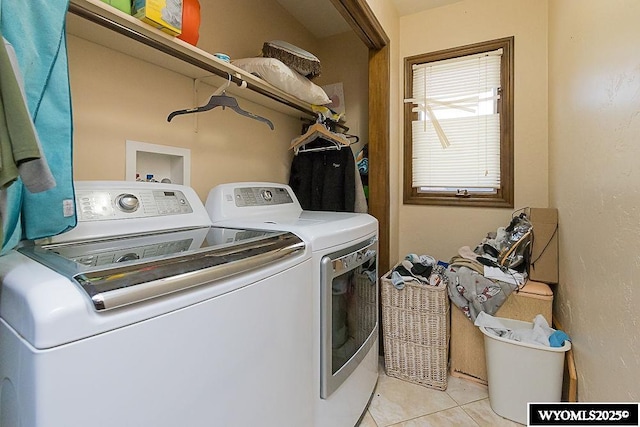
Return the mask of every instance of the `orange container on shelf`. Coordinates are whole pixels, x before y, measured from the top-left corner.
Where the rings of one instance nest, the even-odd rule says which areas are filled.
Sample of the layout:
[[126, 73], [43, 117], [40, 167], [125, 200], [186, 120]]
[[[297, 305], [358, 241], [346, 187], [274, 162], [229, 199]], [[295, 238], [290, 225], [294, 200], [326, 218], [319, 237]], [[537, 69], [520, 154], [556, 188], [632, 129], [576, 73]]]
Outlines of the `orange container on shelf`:
[[197, 44], [199, 37], [199, 29], [201, 20], [199, 0], [183, 0], [182, 30], [181, 34], [177, 37], [180, 39], [195, 46]]

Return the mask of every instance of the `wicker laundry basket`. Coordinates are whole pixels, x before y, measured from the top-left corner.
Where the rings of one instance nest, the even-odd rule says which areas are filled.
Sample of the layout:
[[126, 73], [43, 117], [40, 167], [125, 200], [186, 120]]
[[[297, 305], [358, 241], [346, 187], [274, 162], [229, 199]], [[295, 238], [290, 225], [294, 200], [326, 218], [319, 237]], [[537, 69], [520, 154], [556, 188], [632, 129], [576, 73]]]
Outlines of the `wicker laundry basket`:
[[363, 273], [356, 273], [354, 278], [356, 290], [355, 294], [357, 299], [355, 314], [357, 319], [352, 322], [352, 324], [358, 325], [355, 335], [356, 342], [358, 346], [365, 342], [375, 327], [378, 320], [378, 311], [377, 296], [378, 290], [376, 280]]
[[381, 279], [381, 297], [385, 371], [390, 376], [440, 390], [445, 390], [447, 386], [448, 358], [448, 349], [450, 333], [450, 308], [446, 280], [441, 268], [436, 267], [433, 274], [440, 274], [442, 279], [439, 285], [435, 286], [408, 281], [402, 290], [395, 288], [390, 279], [391, 271]]

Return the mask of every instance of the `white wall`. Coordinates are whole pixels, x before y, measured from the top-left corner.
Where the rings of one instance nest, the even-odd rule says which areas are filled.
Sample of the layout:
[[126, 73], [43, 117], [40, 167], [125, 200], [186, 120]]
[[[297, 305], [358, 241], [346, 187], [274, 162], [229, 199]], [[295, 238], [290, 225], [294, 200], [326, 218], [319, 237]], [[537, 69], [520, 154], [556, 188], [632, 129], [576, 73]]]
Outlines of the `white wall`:
[[578, 391], [580, 401], [640, 401], [640, 317], [638, 309], [640, 305], [640, 169], [637, 162], [640, 157], [640, 59], [638, 55], [640, 5], [638, 1], [558, 0], [549, 2], [549, 36], [550, 188], [551, 204], [559, 209], [560, 286], [556, 296], [556, 315], [572, 337], [578, 374]]
[[[515, 190], [515, 209], [528, 206], [548, 207], [547, 92], [547, 0], [466, 0], [400, 18], [400, 62], [395, 65], [403, 70], [403, 58], [415, 55], [514, 35], [515, 69], [515, 130], [514, 134]], [[408, 253], [430, 254], [447, 262], [461, 246], [475, 247], [489, 231], [508, 225], [513, 209], [403, 205], [399, 198], [399, 243], [398, 260]], [[403, 167], [401, 156], [391, 169], [398, 177], [400, 198]], [[395, 142], [402, 147], [402, 127]], [[400, 80], [395, 82], [401, 95], [404, 82]], [[402, 99], [396, 99], [395, 103], [402, 109]], [[397, 119], [400, 123], [403, 119], [400, 114]]]
[[[193, 81], [186, 77], [75, 37], [69, 37], [69, 59], [74, 125], [74, 179], [79, 180], [125, 180], [125, 142], [130, 140], [191, 149], [191, 184], [203, 200], [211, 187], [225, 181], [260, 180], [285, 182], [288, 176], [290, 155], [287, 151], [291, 138], [300, 132], [299, 120], [238, 98], [239, 105], [246, 110], [268, 118], [274, 123], [275, 130], [271, 131], [264, 123], [241, 116], [230, 110], [219, 108], [195, 115], [176, 116], [170, 123], [166, 120], [169, 112], [194, 106]], [[197, 104], [205, 103], [216, 88], [201, 84]]]
[[[241, 181], [262, 181], [287, 182], [292, 154], [288, 149], [291, 139], [301, 133], [301, 114], [285, 115], [237, 96], [238, 102], [243, 109], [270, 119], [276, 127], [272, 132], [265, 124], [219, 108], [190, 116], [178, 116], [168, 123], [166, 117], [172, 111], [204, 104], [216, 88], [202, 83], [194, 94], [194, 80], [74, 36], [69, 36], [69, 61], [74, 123], [74, 179], [79, 180], [125, 180], [125, 141], [130, 140], [191, 149], [191, 185], [204, 200], [210, 188], [222, 182]], [[221, 52], [229, 54], [232, 59], [259, 56], [264, 42], [275, 39], [288, 41], [312, 52], [317, 52], [322, 42], [314, 37], [274, 0], [200, 0], [202, 19], [198, 47], [210, 53]], [[366, 123], [366, 108], [360, 113], [359, 103], [367, 95], [354, 92], [350, 103], [357, 123]], [[324, 53], [317, 54], [321, 61], [328, 56], [329, 67], [336, 68], [342, 63], [331, 55], [332, 51], [326, 48]], [[348, 71], [348, 63], [340, 70], [334, 70], [338, 77]], [[349, 87], [350, 96], [354, 89]]]
[[345, 114], [345, 124], [349, 129], [348, 133], [359, 137], [360, 141], [352, 146], [355, 155], [368, 140], [368, 49], [354, 32], [349, 31], [344, 33], [321, 39], [314, 54], [322, 59], [322, 74], [312, 81], [321, 86], [342, 82], [346, 109]]
[[[553, 314], [572, 338], [578, 375], [578, 400], [583, 401], [640, 401], [640, 324], [638, 283], [640, 279], [640, 169], [636, 166], [640, 153], [640, 64], [638, 57], [640, 2], [619, 0], [512, 0], [467, 0], [452, 5], [400, 18], [401, 57], [513, 34], [516, 38], [516, 206], [535, 205], [557, 207], [559, 211], [560, 283], [556, 288]], [[445, 258], [461, 244], [471, 244], [508, 215], [494, 210], [408, 207], [391, 194], [392, 208], [400, 211], [401, 233], [390, 236], [400, 242], [398, 257], [409, 251], [426, 251]], [[371, 0], [380, 19], [390, 28], [393, 15]], [[391, 124], [403, 120], [395, 111], [391, 113]], [[392, 78], [392, 83], [402, 89], [402, 80]], [[401, 175], [401, 164], [391, 163]], [[399, 59], [395, 64], [401, 71], [402, 65]]]

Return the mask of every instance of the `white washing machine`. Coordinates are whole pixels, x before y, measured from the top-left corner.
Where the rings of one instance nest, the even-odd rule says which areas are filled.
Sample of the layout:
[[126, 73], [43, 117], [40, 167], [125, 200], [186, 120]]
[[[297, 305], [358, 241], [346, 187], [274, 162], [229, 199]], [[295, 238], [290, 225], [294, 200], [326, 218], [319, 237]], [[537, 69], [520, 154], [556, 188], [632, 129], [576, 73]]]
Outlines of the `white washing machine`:
[[303, 426], [312, 426], [312, 344], [309, 338], [312, 289], [307, 283], [311, 266], [311, 251], [301, 239], [287, 231], [226, 230], [213, 226], [203, 205], [191, 188], [176, 185], [123, 182], [77, 182], [76, 186], [78, 227], [49, 241], [26, 245], [0, 258], [0, 427], [50, 427]]
[[313, 361], [314, 427], [353, 427], [364, 413], [375, 388], [378, 376], [378, 327], [377, 220], [368, 214], [303, 211], [291, 187], [282, 184], [258, 182], [220, 184], [210, 191], [205, 205], [214, 225], [229, 228], [239, 227], [260, 230], [286, 230], [298, 235], [311, 247], [313, 268], [310, 279], [313, 286]]

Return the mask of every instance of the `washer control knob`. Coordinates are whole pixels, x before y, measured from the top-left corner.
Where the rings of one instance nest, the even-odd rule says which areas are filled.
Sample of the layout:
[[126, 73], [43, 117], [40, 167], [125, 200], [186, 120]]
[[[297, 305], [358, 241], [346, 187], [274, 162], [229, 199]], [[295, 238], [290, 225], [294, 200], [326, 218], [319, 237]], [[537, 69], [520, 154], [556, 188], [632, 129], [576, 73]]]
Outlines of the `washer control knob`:
[[137, 197], [132, 194], [127, 193], [121, 194], [117, 197], [117, 204], [118, 208], [125, 212], [132, 212], [136, 210], [139, 206], [139, 201]]

